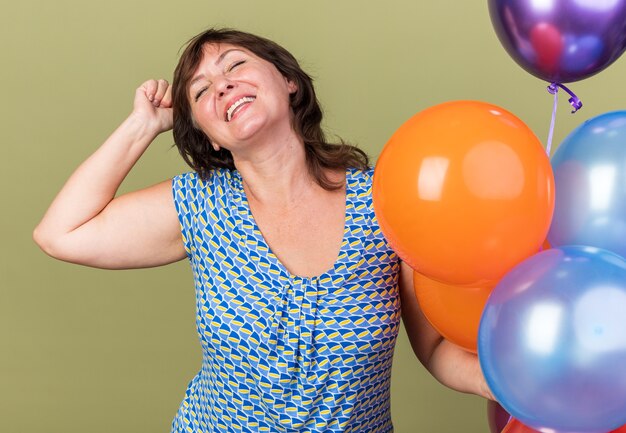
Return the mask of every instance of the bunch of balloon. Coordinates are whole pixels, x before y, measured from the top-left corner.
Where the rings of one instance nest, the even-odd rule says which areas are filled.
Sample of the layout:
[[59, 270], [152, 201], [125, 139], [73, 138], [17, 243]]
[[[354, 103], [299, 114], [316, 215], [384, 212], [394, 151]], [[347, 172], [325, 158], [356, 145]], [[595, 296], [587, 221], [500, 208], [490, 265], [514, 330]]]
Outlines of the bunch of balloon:
[[569, 100], [574, 113], [583, 105], [575, 94], [562, 84], [582, 80], [600, 72], [614, 62], [626, 49], [626, 0], [488, 0], [490, 15], [493, 26], [500, 41], [510, 56], [525, 70], [535, 76], [550, 83], [548, 89], [554, 96], [554, 105], [547, 147], [549, 151], [551, 145], [557, 102], [557, 93], [559, 86], [571, 96]]
[[[554, 247], [528, 258], [514, 268], [496, 285], [486, 303], [479, 327], [478, 352], [483, 372], [496, 398], [514, 419], [504, 428], [503, 433], [555, 432], [600, 433], [620, 431], [626, 420], [626, 334], [626, 242], [626, 112], [603, 114], [586, 122], [569, 135], [556, 152], [552, 161], [555, 178], [556, 207], [547, 241]], [[574, 112], [582, 106], [575, 94], [561, 84], [588, 78], [612, 64], [626, 49], [626, 0], [488, 0], [491, 19], [501, 43], [514, 60], [529, 73], [549, 82], [548, 90], [555, 95], [552, 119], [546, 149], [550, 153], [559, 87], [568, 92]]]
[[554, 207], [554, 178], [548, 158], [536, 136], [518, 117], [495, 105], [474, 101], [454, 101], [431, 107], [413, 116], [393, 134], [377, 161], [373, 187], [374, 209], [384, 235], [401, 258], [414, 269], [416, 294], [426, 317], [445, 337], [470, 351], [476, 351], [479, 320], [489, 292], [505, 273], [522, 260], [539, 250], [549, 229]]

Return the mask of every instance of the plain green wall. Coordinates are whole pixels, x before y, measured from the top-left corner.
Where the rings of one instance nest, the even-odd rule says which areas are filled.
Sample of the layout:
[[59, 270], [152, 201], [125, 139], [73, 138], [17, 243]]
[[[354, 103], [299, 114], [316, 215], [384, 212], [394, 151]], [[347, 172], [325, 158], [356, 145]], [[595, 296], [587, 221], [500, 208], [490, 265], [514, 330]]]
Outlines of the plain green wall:
[[[462, 0], [364, 2], [355, 0], [279, 1], [121, 1], [22, 0], [3, 4], [0, 22], [2, 152], [0, 158], [2, 178], [2, 235], [0, 263], [0, 431], [16, 433], [80, 433], [167, 432], [187, 384], [199, 368], [200, 354], [194, 327], [193, 283], [186, 261], [160, 269], [129, 271], [101, 271], [58, 262], [45, 256], [31, 241], [31, 232], [55, 194], [76, 165], [93, 151], [130, 111], [134, 89], [148, 77], [170, 78], [182, 43], [208, 26], [230, 26], [264, 35], [286, 46], [316, 79], [318, 94], [325, 109], [327, 131], [359, 144], [375, 158], [390, 135], [407, 117], [429, 106], [452, 99], [480, 99], [500, 105], [517, 114], [545, 141], [553, 102], [543, 83], [518, 67], [500, 46], [489, 20], [486, 1]], [[393, 380], [393, 417], [397, 432], [487, 432], [485, 403], [481, 398], [454, 393], [435, 382], [414, 358], [402, 333], [396, 353]], [[564, 97], [560, 104], [555, 137], [556, 144], [581, 121], [603, 112], [624, 108], [626, 62], [622, 59], [597, 76], [571, 86], [586, 104], [581, 112], [571, 116]], [[123, 185], [122, 191], [143, 187], [186, 170], [172, 145], [171, 135], [156, 141]]]

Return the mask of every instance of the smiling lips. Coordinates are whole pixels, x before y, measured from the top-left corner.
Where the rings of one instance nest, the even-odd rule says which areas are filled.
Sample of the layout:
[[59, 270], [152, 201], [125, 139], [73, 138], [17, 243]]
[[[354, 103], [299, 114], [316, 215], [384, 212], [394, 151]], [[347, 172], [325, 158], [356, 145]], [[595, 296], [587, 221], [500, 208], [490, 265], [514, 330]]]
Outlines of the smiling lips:
[[256, 99], [253, 97], [249, 96], [246, 96], [242, 97], [236, 101], [227, 109], [226, 114], [226, 122], [230, 122], [233, 117], [238, 110], [246, 104], [254, 101]]

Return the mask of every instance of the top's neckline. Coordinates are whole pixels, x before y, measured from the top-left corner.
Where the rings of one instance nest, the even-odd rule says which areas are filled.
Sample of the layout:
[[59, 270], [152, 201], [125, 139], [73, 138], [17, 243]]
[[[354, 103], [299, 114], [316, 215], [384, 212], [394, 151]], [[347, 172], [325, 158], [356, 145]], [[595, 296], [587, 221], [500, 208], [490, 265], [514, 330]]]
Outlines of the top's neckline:
[[353, 169], [347, 168], [345, 178], [345, 196], [344, 229], [341, 244], [332, 267], [318, 275], [312, 276], [303, 276], [292, 273], [280, 260], [272, 251], [268, 243], [262, 233], [252, 213], [247, 196], [243, 187], [243, 180], [239, 171], [235, 170], [232, 171], [233, 179], [236, 180], [236, 187], [241, 197], [241, 203], [245, 210], [245, 217], [252, 226], [254, 235], [257, 241], [262, 247], [268, 251], [268, 257], [280, 271], [284, 276], [293, 281], [311, 282], [329, 277], [335, 274], [337, 270], [343, 263], [347, 255], [345, 249], [347, 244], [348, 228], [348, 224], [350, 216], [351, 201], [354, 194], [351, 188], [353, 173]]

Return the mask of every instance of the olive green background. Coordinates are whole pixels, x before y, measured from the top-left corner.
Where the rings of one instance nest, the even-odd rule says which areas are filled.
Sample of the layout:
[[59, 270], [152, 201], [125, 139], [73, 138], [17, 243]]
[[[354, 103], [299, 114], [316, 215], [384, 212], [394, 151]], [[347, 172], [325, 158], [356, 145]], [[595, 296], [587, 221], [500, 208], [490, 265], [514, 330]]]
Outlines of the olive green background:
[[[293, 52], [316, 81], [318, 94], [325, 110], [327, 131], [359, 144], [375, 158], [390, 135], [406, 118], [427, 107], [453, 99], [477, 99], [495, 103], [519, 115], [545, 142], [553, 102], [543, 83], [515, 64], [500, 45], [489, 21], [486, 0], [412, 0], [373, 2], [351, 0], [275, 1], [121, 1], [24, 0], [3, 4], [0, 25], [2, 147], [0, 157], [2, 194], [0, 266], [0, 431], [16, 433], [54, 433], [167, 432], [188, 382], [200, 367], [200, 352], [195, 332], [192, 277], [186, 261], [154, 270], [104, 271], [67, 264], [46, 257], [31, 240], [32, 230], [73, 168], [89, 155], [130, 111], [135, 87], [148, 78], [170, 78], [181, 44], [208, 26], [233, 26], [272, 38]], [[395, 356], [392, 395], [393, 417], [397, 432], [488, 432], [485, 400], [453, 392], [438, 384], [415, 359], [402, 332]], [[604, 112], [624, 108], [626, 60], [621, 59], [600, 74], [571, 86], [586, 104], [581, 112], [570, 116], [566, 98], [561, 95], [555, 137], [555, 145], [581, 121]], [[122, 186], [122, 192], [147, 186], [186, 170], [172, 144], [171, 134], [157, 139]]]

